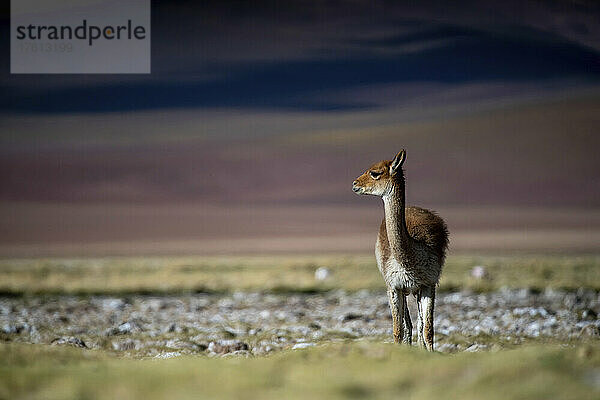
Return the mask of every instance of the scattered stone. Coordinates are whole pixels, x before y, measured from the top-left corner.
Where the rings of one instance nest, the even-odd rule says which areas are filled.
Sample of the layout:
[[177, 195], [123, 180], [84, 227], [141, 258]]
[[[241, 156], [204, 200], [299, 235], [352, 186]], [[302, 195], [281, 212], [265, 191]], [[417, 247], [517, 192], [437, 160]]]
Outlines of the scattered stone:
[[472, 267], [471, 274], [471, 276], [476, 279], [481, 280], [486, 279], [488, 276], [487, 272], [486, 267], [479, 265]]
[[298, 343], [293, 346], [292, 349], [293, 350], [303, 349], [315, 346], [317, 345], [315, 343], [311, 343], [307, 342], [305, 343]]
[[161, 353], [155, 356], [154, 358], [159, 359], [165, 359], [174, 358], [182, 355], [181, 354], [180, 352], [164, 352], [166, 353]]
[[528, 314], [531, 317], [535, 317], [540, 316], [544, 318], [548, 317], [549, 314], [547, 310], [541, 307], [536, 308], [530, 307], [521, 307], [513, 309], [513, 314], [520, 316]]
[[138, 323], [134, 321], [128, 321], [121, 324], [106, 331], [105, 335], [108, 336], [120, 335], [125, 334], [129, 334], [134, 332], [138, 332], [142, 331], [142, 330]]
[[100, 301], [100, 306], [106, 311], [117, 311], [123, 310], [126, 306], [126, 302], [119, 298], [105, 298]]
[[198, 351], [201, 351], [202, 352], [207, 350], [208, 349], [208, 345], [204, 343], [200, 343], [198, 344], [197, 345]]
[[23, 330], [23, 326], [21, 325], [17, 325], [5, 324], [2, 329], [2, 332], [6, 334], [18, 334], [22, 332]]
[[209, 343], [207, 350], [212, 353], [221, 354], [230, 353], [235, 351], [244, 350], [248, 350], [249, 346], [244, 342], [239, 341], [235, 340], [221, 340], [215, 341]]
[[464, 351], [469, 352], [475, 352], [487, 349], [488, 346], [476, 343], [466, 348]]
[[83, 348], [88, 348], [84, 341], [79, 338], [75, 337], [60, 337], [62, 338], [57, 338], [53, 340], [52, 340], [51, 344], [54, 345], [69, 345], [74, 347]]
[[[177, 296], [155, 296], [133, 295], [126, 298], [62, 296], [19, 298], [0, 297], [0, 337], [5, 341], [15, 340], [32, 343], [50, 343], [54, 338], [84, 337], [88, 347], [104, 347], [106, 340], [101, 334], [109, 336], [108, 347], [117, 351], [135, 351], [135, 356], [147, 357], [162, 356], [167, 351], [185, 354], [205, 352], [212, 356], [227, 354], [262, 354], [320, 342], [352, 339], [387, 340], [391, 339], [391, 319], [386, 294], [383, 290], [363, 290], [352, 292], [333, 290], [325, 293], [284, 295], [255, 292], [237, 292], [233, 294], [196, 294]], [[466, 290], [439, 294], [436, 300], [435, 323], [437, 350], [444, 352], [462, 351], [465, 347], [454, 343], [453, 337], [472, 337], [482, 344], [490, 341], [517, 345], [529, 337], [552, 338], [561, 341], [582, 341], [600, 337], [600, 321], [597, 314], [600, 309], [600, 297], [596, 290], [586, 289], [575, 292], [563, 289], [547, 289], [542, 292], [505, 288], [494, 292], [478, 293]], [[410, 296], [409, 305], [414, 327], [413, 338], [416, 342], [416, 317], [414, 299]], [[484, 349], [476, 346], [469, 351]], [[485, 335], [480, 341], [476, 335]]]
[[318, 281], [324, 281], [330, 278], [332, 274], [331, 270], [327, 268], [323, 267], [320, 267], [315, 270], [315, 279]]
[[362, 319], [363, 317], [362, 315], [350, 312], [342, 316], [341, 316], [340, 320], [343, 322], [351, 321], [353, 320]]
[[598, 317], [597, 313], [593, 310], [589, 308], [584, 310], [583, 309], [582, 316], [581, 314], [583, 320], [596, 320]]

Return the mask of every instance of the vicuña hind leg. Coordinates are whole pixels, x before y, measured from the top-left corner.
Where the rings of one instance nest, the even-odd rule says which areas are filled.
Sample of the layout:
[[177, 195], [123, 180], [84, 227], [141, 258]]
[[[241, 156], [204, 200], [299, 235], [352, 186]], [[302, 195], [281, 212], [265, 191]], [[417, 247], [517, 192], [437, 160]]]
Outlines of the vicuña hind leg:
[[404, 308], [403, 329], [404, 327], [403, 343], [410, 345], [412, 344], [412, 328], [413, 328], [411, 320], [410, 314], [407, 303], [407, 296], [403, 294], [404, 300]]
[[428, 351], [433, 351], [434, 337], [434, 330], [433, 319], [435, 296], [435, 287], [423, 287], [418, 295], [417, 304], [419, 315], [419, 320], [420, 324], [419, 331], [419, 340]]
[[416, 308], [417, 310], [417, 339], [418, 345], [425, 347], [423, 336], [423, 317], [421, 309], [421, 296], [420, 292], [418, 292], [414, 294], [417, 306]]
[[388, 288], [388, 294], [390, 309], [392, 317], [393, 323], [393, 335], [395, 343], [400, 343], [404, 338], [404, 318], [405, 298], [402, 293], [398, 291], [393, 288]]

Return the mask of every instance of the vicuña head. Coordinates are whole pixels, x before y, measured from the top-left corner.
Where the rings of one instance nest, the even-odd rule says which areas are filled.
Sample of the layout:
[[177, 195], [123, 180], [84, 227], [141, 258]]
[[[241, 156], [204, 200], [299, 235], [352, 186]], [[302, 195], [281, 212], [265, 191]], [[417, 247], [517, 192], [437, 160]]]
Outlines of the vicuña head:
[[406, 157], [406, 153], [403, 148], [392, 160], [385, 160], [374, 164], [364, 173], [357, 178], [353, 183], [353, 191], [358, 194], [365, 195], [385, 196], [391, 193], [395, 184], [404, 184], [404, 179], [402, 170], [402, 166]]

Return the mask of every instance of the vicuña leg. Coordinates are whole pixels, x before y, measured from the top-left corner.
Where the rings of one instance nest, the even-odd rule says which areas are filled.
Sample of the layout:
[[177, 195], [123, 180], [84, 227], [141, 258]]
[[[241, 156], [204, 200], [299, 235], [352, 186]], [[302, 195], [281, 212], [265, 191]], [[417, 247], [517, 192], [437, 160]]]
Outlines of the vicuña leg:
[[393, 288], [388, 288], [388, 294], [390, 309], [393, 321], [393, 335], [395, 343], [399, 343], [403, 340], [404, 336], [404, 317], [405, 300], [404, 296], [398, 291]]
[[421, 309], [421, 295], [420, 291], [415, 294], [415, 298], [417, 306], [416, 308], [417, 310], [417, 341], [419, 345], [425, 347], [423, 336], [423, 317]]
[[433, 351], [434, 337], [434, 330], [433, 319], [435, 296], [435, 287], [424, 287], [420, 292], [418, 296], [417, 305], [419, 312], [419, 319], [420, 323], [419, 332], [419, 340], [428, 351]]
[[412, 324], [410, 315], [407, 302], [407, 297], [406, 295], [402, 295], [403, 299], [404, 307], [403, 329], [404, 327], [403, 343], [410, 345], [412, 344]]

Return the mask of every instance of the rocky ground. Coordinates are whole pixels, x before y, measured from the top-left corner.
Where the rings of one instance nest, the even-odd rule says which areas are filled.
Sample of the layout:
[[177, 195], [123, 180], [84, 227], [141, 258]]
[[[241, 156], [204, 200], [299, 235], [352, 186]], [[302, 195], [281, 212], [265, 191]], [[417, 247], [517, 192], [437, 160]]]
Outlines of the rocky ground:
[[[184, 354], [229, 355], [259, 355], [290, 348], [295, 349], [308, 347], [331, 341], [363, 339], [389, 341], [391, 337], [391, 321], [385, 292], [363, 291], [350, 293], [341, 290], [318, 294], [267, 294], [255, 292], [238, 292], [231, 294], [200, 294], [173, 296], [78, 297], [74, 296], [0, 297], [0, 340], [63, 345], [108, 350], [126, 356], [167, 358]], [[507, 289], [481, 294], [464, 291], [438, 294], [436, 302], [436, 349], [443, 352], [474, 351], [498, 348], [536, 340], [567, 342], [598, 339], [600, 332], [600, 293], [592, 290], [566, 291], [548, 289], [541, 293]]]

